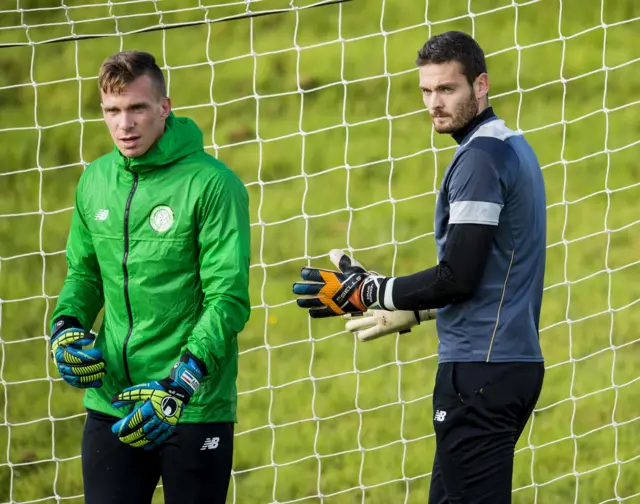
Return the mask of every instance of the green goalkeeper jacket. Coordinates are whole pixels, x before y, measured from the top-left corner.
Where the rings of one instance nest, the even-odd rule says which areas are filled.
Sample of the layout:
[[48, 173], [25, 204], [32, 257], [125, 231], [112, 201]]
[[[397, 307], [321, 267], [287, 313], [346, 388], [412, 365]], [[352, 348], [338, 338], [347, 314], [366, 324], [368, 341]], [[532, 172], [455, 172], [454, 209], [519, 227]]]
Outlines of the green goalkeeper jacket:
[[167, 377], [173, 365], [187, 349], [206, 364], [207, 375], [180, 417], [182, 423], [236, 421], [238, 354], [237, 336], [245, 326], [250, 314], [249, 292], [250, 230], [248, 194], [242, 181], [221, 162], [204, 151], [202, 132], [192, 120], [172, 114], [167, 118], [165, 132], [156, 145], [141, 157], [131, 159], [123, 157], [117, 148], [91, 163], [80, 177], [67, 245], [67, 272], [51, 321], [63, 316], [76, 317], [86, 330], [91, 328], [103, 306], [104, 316], [96, 342], [106, 361], [106, 372], [101, 389], [87, 389], [83, 402], [85, 407], [122, 418], [128, 411], [111, 407], [111, 398], [126, 387]]

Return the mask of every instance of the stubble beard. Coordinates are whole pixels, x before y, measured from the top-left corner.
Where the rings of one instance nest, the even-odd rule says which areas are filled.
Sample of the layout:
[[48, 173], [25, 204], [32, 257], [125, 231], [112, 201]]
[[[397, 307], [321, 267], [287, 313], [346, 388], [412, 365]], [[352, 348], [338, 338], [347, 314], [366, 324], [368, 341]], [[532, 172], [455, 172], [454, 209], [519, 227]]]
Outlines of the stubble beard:
[[462, 128], [467, 125], [467, 123], [477, 115], [479, 108], [479, 103], [472, 89], [469, 96], [469, 99], [459, 104], [451, 117], [452, 121], [450, 124], [442, 128], [438, 128], [434, 121], [434, 126], [437, 132], [441, 134], [453, 134]]

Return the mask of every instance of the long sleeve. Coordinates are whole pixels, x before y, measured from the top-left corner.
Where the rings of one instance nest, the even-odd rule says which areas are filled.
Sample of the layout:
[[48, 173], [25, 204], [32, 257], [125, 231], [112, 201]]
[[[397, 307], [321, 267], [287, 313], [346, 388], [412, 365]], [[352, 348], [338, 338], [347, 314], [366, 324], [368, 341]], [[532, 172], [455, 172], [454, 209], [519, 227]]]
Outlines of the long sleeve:
[[437, 266], [414, 274], [389, 280], [384, 289], [391, 288], [390, 297], [396, 310], [417, 310], [443, 307], [451, 303], [462, 302], [473, 296], [481, 281], [490, 256], [505, 200], [502, 181], [499, 174], [500, 157], [486, 150], [474, 148], [468, 150], [459, 158], [448, 184], [446, 194], [450, 210], [444, 254]]
[[449, 228], [447, 243], [443, 259], [435, 266], [426, 270], [406, 276], [395, 278], [392, 284], [392, 297], [394, 308], [398, 310], [417, 310], [441, 308], [449, 304], [464, 301], [473, 295], [481, 281], [489, 256], [496, 227], [484, 224], [451, 224]]
[[219, 176], [207, 185], [198, 212], [199, 269], [204, 297], [204, 310], [188, 340], [187, 349], [205, 363], [208, 373], [214, 373], [226, 353], [228, 345], [233, 343], [238, 333], [242, 331], [250, 315], [249, 282], [250, 250], [250, 223], [248, 194], [240, 179], [232, 172], [226, 169], [219, 172]]
[[83, 191], [83, 178], [82, 176], [76, 189], [75, 201], [66, 249], [67, 273], [51, 318], [52, 324], [61, 317], [77, 319], [85, 329], [90, 329], [104, 303], [103, 286], [100, 269], [92, 241], [91, 235], [83, 215], [82, 197]]

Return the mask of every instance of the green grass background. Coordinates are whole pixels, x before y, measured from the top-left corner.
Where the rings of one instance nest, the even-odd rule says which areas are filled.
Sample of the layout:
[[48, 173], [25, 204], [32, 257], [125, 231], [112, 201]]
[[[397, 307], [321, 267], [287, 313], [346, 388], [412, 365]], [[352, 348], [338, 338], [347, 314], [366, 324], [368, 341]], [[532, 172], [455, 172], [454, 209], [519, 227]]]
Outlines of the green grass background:
[[[543, 164], [549, 204], [548, 257], [541, 338], [547, 366], [546, 382], [534, 418], [517, 446], [513, 502], [553, 504], [634, 501], [640, 478], [640, 355], [638, 340], [640, 286], [639, 141], [640, 4], [633, 0], [544, 0], [515, 7], [507, 0], [434, 1], [416, 0], [356, 0], [348, 4], [198, 27], [64, 43], [7, 48], [0, 50], [0, 146], [0, 487], [0, 502], [83, 502], [79, 454], [82, 425], [81, 393], [64, 385], [47, 357], [47, 323], [65, 272], [64, 249], [75, 185], [84, 165], [112, 147], [102, 122], [95, 78], [100, 62], [114, 50], [136, 48], [154, 52], [166, 70], [174, 107], [200, 124], [209, 149], [240, 175], [250, 189], [253, 238], [251, 279], [252, 317], [240, 338], [239, 421], [229, 502], [426, 503], [434, 447], [431, 396], [436, 365], [437, 336], [433, 324], [424, 324], [410, 334], [359, 345], [338, 320], [312, 321], [293, 304], [290, 287], [304, 264], [331, 266], [326, 255], [331, 248], [351, 249], [365, 266], [387, 274], [406, 274], [434, 265], [433, 208], [441, 177], [452, 155], [453, 141], [433, 133], [417, 87], [416, 52], [429, 35], [454, 28], [474, 33], [488, 55], [493, 106], [511, 127], [524, 130]], [[74, 22], [104, 16], [154, 12], [154, 2], [120, 5], [67, 10]], [[37, 41], [69, 34], [68, 25], [0, 30], [0, 43]], [[0, 14], [1, 27], [66, 22], [64, 10]], [[75, 24], [76, 33], [114, 33], [114, 21]], [[119, 18], [118, 29], [128, 31], [157, 23], [158, 17]], [[164, 23], [203, 19], [202, 9], [163, 15]], [[199, 5], [195, 0], [174, 0], [155, 3], [165, 11]], [[244, 5], [210, 9], [209, 19], [245, 11]], [[61, 5], [57, 0], [19, 2], [23, 9]], [[284, 7], [290, 2], [273, 0], [256, 8]], [[160, 488], [154, 502], [163, 502]]]

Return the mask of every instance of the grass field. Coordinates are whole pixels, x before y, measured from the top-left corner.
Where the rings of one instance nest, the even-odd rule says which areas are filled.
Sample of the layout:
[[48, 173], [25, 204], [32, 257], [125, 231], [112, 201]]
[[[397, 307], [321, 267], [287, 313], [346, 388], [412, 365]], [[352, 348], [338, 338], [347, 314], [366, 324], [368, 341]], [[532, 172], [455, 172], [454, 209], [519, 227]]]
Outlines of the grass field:
[[[346, 4], [245, 20], [120, 37], [0, 49], [1, 163], [0, 178], [0, 502], [81, 502], [80, 439], [84, 419], [80, 392], [63, 385], [47, 356], [48, 318], [65, 274], [64, 249], [76, 182], [85, 164], [112, 147], [100, 114], [95, 75], [102, 59], [123, 47], [153, 51], [167, 70], [169, 89], [177, 114], [191, 116], [203, 129], [208, 148], [241, 176], [250, 190], [253, 228], [252, 317], [240, 337], [239, 416], [230, 503], [304, 502], [385, 504], [426, 502], [434, 447], [431, 396], [436, 365], [437, 336], [433, 325], [425, 324], [406, 335], [359, 345], [338, 320], [312, 321], [292, 303], [291, 286], [303, 264], [331, 266], [326, 255], [331, 248], [350, 248], [365, 266], [386, 274], [405, 274], [434, 265], [433, 210], [438, 186], [455, 147], [450, 138], [434, 135], [417, 87], [416, 51], [430, 35], [450, 29], [473, 31], [488, 55], [493, 107], [510, 127], [524, 129], [544, 168], [549, 207], [548, 258], [541, 338], [547, 366], [545, 385], [534, 418], [519, 443], [514, 478], [514, 502], [552, 504], [636, 501], [640, 474], [640, 352], [639, 348], [640, 250], [639, 200], [640, 72], [640, 5], [634, 0], [543, 0], [514, 8], [508, 0], [429, 2], [422, 0], [356, 0]], [[0, 30], [0, 44], [65, 36], [69, 28]], [[67, 20], [63, 10], [0, 15], [1, 27]], [[108, 6], [67, 10], [72, 20], [110, 15]], [[111, 14], [154, 12], [154, 2], [114, 5]], [[77, 33], [114, 32], [114, 22], [76, 24]], [[118, 21], [124, 31], [156, 23], [158, 18], [140, 17]], [[165, 15], [164, 22], [202, 18], [202, 10]], [[157, 2], [165, 11], [199, 5], [195, 0]], [[244, 11], [243, 5], [210, 10], [210, 18]], [[61, 5], [52, 1], [20, 2], [22, 9]], [[154, 502], [163, 502], [160, 488]]]

